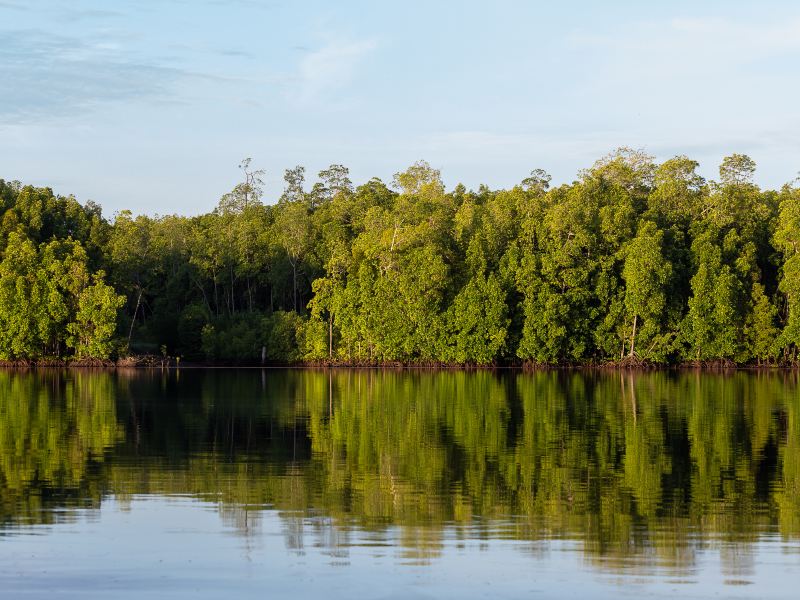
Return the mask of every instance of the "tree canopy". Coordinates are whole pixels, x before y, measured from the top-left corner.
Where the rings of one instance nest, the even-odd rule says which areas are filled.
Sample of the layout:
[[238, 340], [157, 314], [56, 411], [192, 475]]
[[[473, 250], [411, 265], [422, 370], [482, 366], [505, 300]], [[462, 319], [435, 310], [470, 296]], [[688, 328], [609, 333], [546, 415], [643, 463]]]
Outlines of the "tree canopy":
[[622, 148], [599, 160], [570, 183], [554, 186], [548, 173], [536, 168], [511, 190], [445, 188], [440, 171], [422, 160], [397, 173], [389, 186], [376, 178], [355, 186], [346, 167], [334, 163], [309, 183], [302, 165], [286, 170], [284, 190], [264, 190], [263, 173], [247, 159], [241, 162], [242, 179], [210, 213], [193, 217], [134, 215], [126, 210], [107, 220], [97, 205], [55, 195], [50, 189], [0, 181], [0, 359], [35, 360], [50, 356], [107, 357], [117, 354], [163, 352], [193, 360], [240, 361], [334, 361], [343, 363], [576, 364], [629, 360], [662, 363], [718, 361], [769, 364], [795, 362], [800, 334], [800, 188], [790, 183], [778, 191], [760, 189], [754, 182], [755, 162], [738, 153], [723, 159], [717, 181], [707, 181], [697, 173], [698, 163], [682, 155], [659, 164], [641, 150]]

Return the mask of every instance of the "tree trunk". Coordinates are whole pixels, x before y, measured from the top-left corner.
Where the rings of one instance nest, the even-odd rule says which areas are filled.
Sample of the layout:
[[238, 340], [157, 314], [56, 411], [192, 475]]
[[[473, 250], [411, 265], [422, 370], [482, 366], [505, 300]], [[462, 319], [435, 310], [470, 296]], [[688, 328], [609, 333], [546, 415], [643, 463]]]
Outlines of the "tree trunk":
[[130, 352], [130, 344], [132, 336], [132, 333], [134, 326], [143, 291], [140, 286], [138, 293], [136, 305], [134, 311], [127, 341], [127, 351]]
[[329, 313], [329, 359], [332, 359], [332, 313]]
[[296, 261], [292, 261], [293, 273], [293, 308], [296, 313], [297, 311], [297, 293], [296, 270]]
[[210, 305], [207, 295], [203, 287], [195, 278], [192, 279], [201, 292], [205, 303], [208, 310], [209, 316], [213, 312]]
[[234, 286], [234, 282], [233, 267], [231, 266], [230, 270], [231, 292], [231, 314], [235, 313], [235, 307]]
[[630, 347], [629, 356], [634, 357], [634, 352], [636, 332], [638, 315], [634, 315]]
[[216, 278], [216, 274], [213, 275], [214, 287], [214, 293], [215, 303], [216, 315], [219, 316], [220, 312], [219, 308], [218, 289], [217, 281]]

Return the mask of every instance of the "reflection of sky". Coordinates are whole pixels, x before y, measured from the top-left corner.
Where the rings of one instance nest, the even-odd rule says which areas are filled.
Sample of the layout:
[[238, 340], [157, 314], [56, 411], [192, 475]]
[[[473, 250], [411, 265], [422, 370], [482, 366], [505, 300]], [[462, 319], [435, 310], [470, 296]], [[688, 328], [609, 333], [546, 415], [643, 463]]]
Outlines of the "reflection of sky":
[[273, 200], [280, 191], [282, 170], [302, 162], [311, 174], [335, 161], [350, 166], [356, 183], [377, 175], [385, 179], [421, 157], [442, 169], [446, 184], [512, 186], [537, 166], [552, 172], [555, 182], [571, 181], [577, 171], [617, 145], [645, 146], [660, 159], [682, 152], [701, 161], [705, 176], [713, 176], [721, 157], [732, 152], [749, 152], [761, 166], [758, 181], [774, 188], [793, 178], [800, 164], [796, 140], [800, 131], [796, 102], [800, 88], [800, 7], [790, 1], [743, 2], [593, 3], [574, 0], [556, 3], [494, 2], [489, 12], [484, 2], [432, 3], [414, 0], [400, 3], [173, 0], [168, 2], [80, 0], [0, 1], [0, 177], [45, 185], [102, 203], [109, 213], [128, 206], [137, 211], [194, 213], [209, 210], [238, 177], [236, 166], [244, 155], [268, 170], [268, 190]]
[[260, 510], [250, 535], [242, 535], [241, 525], [220, 517], [218, 506], [189, 499], [139, 496], [122, 502], [108, 500], [99, 512], [89, 511], [72, 523], [26, 528], [9, 537], [0, 538], [0, 589], [5, 597], [70, 598], [102, 597], [219, 598], [273, 597], [278, 598], [373, 598], [572, 597], [576, 598], [659, 597], [705, 598], [710, 596], [776, 598], [792, 597], [792, 586], [800, 573], [800, 554], [796, 543], [789, 545], [775, 535], [749, 547], [742, 572], [733, 572], [722, 556], [739, 548], [714, 541], [697, 552], [697, 565], [682, 577], [654, 567], [641, 568], [634, 563], [607, 569], [599, 562], [586, 562], [579, 542], [568, 540], [530, 543], [491, 535], [474, 535], [481, 529], [457, 528], [436, 529], [435, 552], [422, 556], [403, 547], [405, 533], [394, 527], [380, 533], [357, 530], [337, 531], [322, 516], [298, 521], [293, 514]]

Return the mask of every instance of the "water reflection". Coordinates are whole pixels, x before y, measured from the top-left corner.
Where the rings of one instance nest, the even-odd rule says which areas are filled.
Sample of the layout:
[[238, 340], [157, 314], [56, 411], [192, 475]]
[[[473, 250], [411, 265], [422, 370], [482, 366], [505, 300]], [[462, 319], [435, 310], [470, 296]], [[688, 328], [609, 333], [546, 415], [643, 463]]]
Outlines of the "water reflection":
[[46, 370], [34, 372], [0, 371], [0, 535], [10, 535], [24, 526], [70, 521], [79, 509], [95, 509], [112, 497], [122, 511], [140, 495], [187, 496], [214, 504], [225, 527], [246, 538], [258, 538], [266, 511], [279, 515], [285, 551], [302, 555], [313, 546], [337, 564], [347, 565], [352, 545], [370, 546], [377, 554], [396, 547], [401, 562], [429, 565], [454, 546], [512, 539], [534, 557], [545, 557], [556, 540], [576, 542], [585, 562], [599, 570], [646, 576], [656, 570], [678, 581], [695, 576], [699, 552], [716, 548], [728, 583], [746, 583], [753, 575], [758, 542], [775, 536], [796, 546], [800, 533], [800, 400], [795, 373], [540, 373], [341, 371], [259, 371], [107, 372]]

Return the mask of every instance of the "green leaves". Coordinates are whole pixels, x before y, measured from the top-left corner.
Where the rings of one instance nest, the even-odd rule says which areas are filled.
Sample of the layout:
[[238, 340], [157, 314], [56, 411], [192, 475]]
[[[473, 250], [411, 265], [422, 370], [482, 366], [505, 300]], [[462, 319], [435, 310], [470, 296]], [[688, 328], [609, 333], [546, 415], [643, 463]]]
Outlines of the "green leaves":
[[777, 221], [777, 227], [773, 237], [775, 243], [782, 253], [784, 261], [782, 267], [782, 275], [779, 285], [779, 290], [784, 296], [788, 312], [785, 327], [781, 335], [781, 345], [792, 352], [793, 357], [800, 342], [800, 189], [787, 187], [782, 190], [779, 215]]
[[125, 297], [116, 293], [113, 287], [107, 285], [103, 282], [104, 272], [99, 272], [93, 276], [93, 283], [82, 290], [78, 297], [78, 308], [74, 320], [67, 325], [67, 345], [74, 349], [76, 357], [83, 358], [107, 359], [111, 354], [113, 347], [112, 340], [116, 327], [117, 311], [125, 304]]
[[116, 327], [117, 312], [124, 302], [124, 297], [117, 295], [113, 288], [103, 282], [105, 274], [101, 271], [91, 276], [88, 267], [88, 259], [81, 245], [69, 239], [62, 241], [54, 240], [37, 248], [23, 234], [13, 233], [9, 235], [4, 258], [0, 264], [0, 358], [7, 360], [34, 359], [49, 356], [60, 356], [68, 348], [73, 350], [78, 358], [109, 358], [112, 348], [112, 340]]
[[[260, 360], [262, 344], [272, 360], [485, 364], [516, 360], [559, 365], [635, 359], [654, 363], [726, 360], [740, 362], [795, 361], [800, 337], [800, 198], [790, 185], [778, 192], [762, 191], [753, 183], [755, 164], [744, 154], [724, 158], [718, 182], [707, 182], [697, 173], [698, 163], [682, 155], [658, 164], [643, 151], [623, 147], [597, 161], [571, 184], [551, 187], [551, 177], [538, 168], [512, 190], [491, 190], [483, 184], [474, 192], [459, 184], [449, 193], [438, 170], [422, 160], [395, 174], [393, 191], [377, 178], [354, 188], [347, 169], [338, 163], [320, 172], [308, 192], [302, 165], [286, 171], [286, 190], [276, 204], [262, 203], [262, 172], [242, 161], [243, 179], [211, 213], [193, 217], [147, 217], [124, 211], [108, 224], [97, 206], [54, 196], [51, 190], [4, 183], [0, 185], [2, 276], [0, 283], [0, 350], [6, 358], [32, 358], [72, 351], [81, 356], [108, 356], [116, 296], [94, 275], [102, 268], [126, 301], [116, 336], [129, 340], [132, 351], [153, 352], [164, 346], [169, 353], [220, 360]], [[273, 318], [295, 320], [273, 343], [263, 323]]]
[[458, 294], [445, 315], [446, 330], [441, 342], [442, 346], [440, 357], [447, 362], [484, 365], [490, 364], [503, 355], [508, 334], [509, 319], [507, 315], [506, 293], [501, 287], [496, 276], [493, 272], [487, 277], [482, 274], [476, 275]]
[[[663, 329], [666, 305], [666, 294], [672, 274], [672, 266], [666, 259], [663, 253], [663, 233], [652, 221], [642, 221], [636, 236], [627, 247], [623, 273], [625, 285], [625, 305], [628, 323], [635, 322], [639, 329], [638, 355], [645, 359], [656, 358], [664, 360], [663, 348], [655, 348], [654, 338], [664, 335]], [[636, 331], [632, 329], [629, 345], [629, 354], [633, 356], [637, 349]]]

